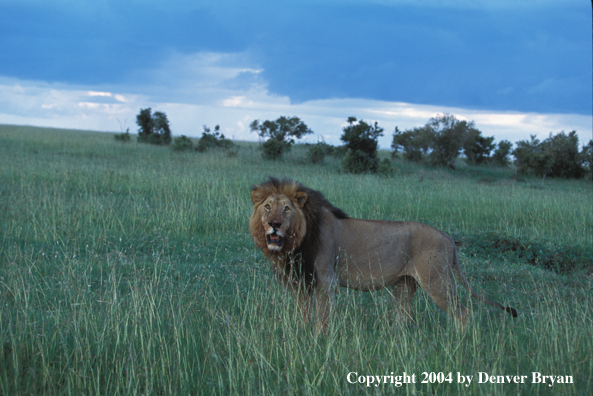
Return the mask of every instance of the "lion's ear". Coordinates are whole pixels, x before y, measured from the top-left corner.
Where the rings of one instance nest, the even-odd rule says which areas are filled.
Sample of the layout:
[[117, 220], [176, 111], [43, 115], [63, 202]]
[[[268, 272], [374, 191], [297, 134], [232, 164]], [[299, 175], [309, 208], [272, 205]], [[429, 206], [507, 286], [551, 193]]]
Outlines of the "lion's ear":
[[261, 191], [256, 188], [252, 190], [251, 195], [251, 199], [254, 204], [256, 204], [261, 201], [263, 197], [263, 193]]
[[296, 192], [294, 196], [296, 201], [300, 208], [303, 208], [304, 205], [307, 200], [308, 196], [305, 192], [299, 191], [300, 192]]

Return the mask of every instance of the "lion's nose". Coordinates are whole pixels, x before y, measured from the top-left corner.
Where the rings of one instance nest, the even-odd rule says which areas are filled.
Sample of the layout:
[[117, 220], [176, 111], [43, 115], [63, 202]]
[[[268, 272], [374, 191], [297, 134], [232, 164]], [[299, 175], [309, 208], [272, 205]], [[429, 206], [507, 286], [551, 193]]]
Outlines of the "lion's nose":
[[277, 229], [281, 227], [282, 223], [271, 221], [269, 221], [268, 225], [274, 229]]

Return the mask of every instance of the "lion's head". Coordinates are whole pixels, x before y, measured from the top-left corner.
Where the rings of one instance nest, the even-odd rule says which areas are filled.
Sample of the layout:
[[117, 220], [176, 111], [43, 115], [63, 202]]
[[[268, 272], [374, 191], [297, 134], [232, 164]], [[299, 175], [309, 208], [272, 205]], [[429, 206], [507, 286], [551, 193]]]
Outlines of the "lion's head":
[[307, 224], [303, 209], [308, 197], [306, 192], [299, 190], [300, 184], [292, 182], [291, 183], [281, 182], [275, 179], [270, 179], [270, 181], [253, 187], [251, 194], [251, 198], [254, 204], [254, 210], [249, 223], [250, 230], [255, 243], [266, 255], [291, 252], [303, 242], [307, 228]]

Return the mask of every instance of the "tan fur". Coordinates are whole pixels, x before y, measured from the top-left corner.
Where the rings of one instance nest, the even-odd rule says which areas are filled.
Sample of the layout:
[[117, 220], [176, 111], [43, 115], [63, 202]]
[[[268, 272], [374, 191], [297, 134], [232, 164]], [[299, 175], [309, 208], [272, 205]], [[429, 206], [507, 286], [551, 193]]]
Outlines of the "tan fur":
[[461, 303], [455, 289], [454, 272], [473, 296], [489, 304], [507, 311], [514, 316], [518, 315], [513, 308], [505, 307], [478, 294], [471, 288], [459, 267], [456, 246], [450, 237], [437, 229], [420, 223], [352, 219], [329, 203], [320, 192], [309, 189], [294, 181], [271, 179], [252, 188], [251, 197], [255, 208], [248, 225], [255, 243], [271, 261], [273, 269], [281, 280], [296, 293], [296, 300], [306, 322], [315, 296], [316, 330], [323, 331], [327, 328], [332, 301], [338, 286], [364, 291], [392, 288], [397, 315], [409, 319], [411, 302], [418, 284], [436, 304], [455, 318], [464, 327], [467, 317], [467, 308]]

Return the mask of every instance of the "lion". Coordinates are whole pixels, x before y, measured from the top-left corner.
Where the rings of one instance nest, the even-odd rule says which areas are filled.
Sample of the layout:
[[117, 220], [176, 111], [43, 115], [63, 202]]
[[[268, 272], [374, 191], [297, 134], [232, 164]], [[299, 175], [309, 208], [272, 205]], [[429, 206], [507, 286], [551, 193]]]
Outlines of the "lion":
[[256, 245], [271, 262], [273, 269], [279, 280], [295, 293], [295, 299], [304, 321], [308, 323], [311, 307], [315, 305], [315, 329], [320, 332], [325, 332], [328, 325], [332, 302], [339, 286], [361, 291], [371, 291], [391, 287], [396, 314], [408, 321], [413, 321], [410, 313], [411, 301], [419, 285], [436, 305], [452, 316], [462, 329], [466, 326], [468, 310], [461, 302], [455, 290], [454, 273], [473, 297], [503, 310], [516, 317], [517, 311], [493, 301], [474, 291], [460, 269], [456, 245], [450, 236], [435, 228], [416, 222], [368, 220], [351, 218], [343, 211], [332, 205], [321, 192], [310, 189], [295, 181], [270, 177], [267, 181], [252, 187], [251, 197], [254, 207], [249, 223], [250, 232]]

